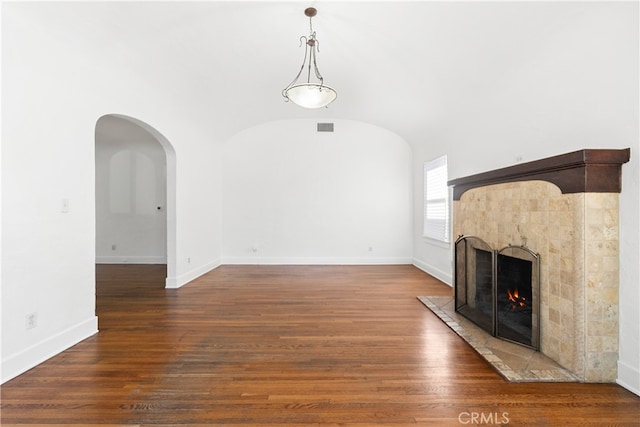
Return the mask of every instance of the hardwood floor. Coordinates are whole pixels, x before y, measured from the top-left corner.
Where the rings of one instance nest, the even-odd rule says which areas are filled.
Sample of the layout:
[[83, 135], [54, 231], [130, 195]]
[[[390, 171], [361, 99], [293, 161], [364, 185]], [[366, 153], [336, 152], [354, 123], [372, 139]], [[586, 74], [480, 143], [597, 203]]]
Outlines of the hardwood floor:
[[451, 289], [412, 266], [223, 266], [178, 290], [163, 289], [164, 267], [144, 265], [98, 265], [97, 270], [97, 310], [100, 333], [84, 341], [2, 386], [1, 425], [244, 425], [297, 426], [308, 425], [399, 426], [419, 424], [433, 426], [494, 425], [535, 426], [640, 426], [640, 398], [614, 384], [540, 383], [508, 383], [452, 331], [415, 298], [419, 295], [447, 295]]

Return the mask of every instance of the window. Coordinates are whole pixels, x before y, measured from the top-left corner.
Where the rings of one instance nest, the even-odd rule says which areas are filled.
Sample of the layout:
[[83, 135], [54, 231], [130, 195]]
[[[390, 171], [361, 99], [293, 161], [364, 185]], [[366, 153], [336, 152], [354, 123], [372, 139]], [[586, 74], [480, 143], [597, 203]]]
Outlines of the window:
[[446, 155], [425, 163], [424, 164], [424, 237], [432, 238], [439, 241], [448, 243], [450, 242], [449, 233], [450, 224], [449, 207], [449, 193], [447, 183], [447, 159]]

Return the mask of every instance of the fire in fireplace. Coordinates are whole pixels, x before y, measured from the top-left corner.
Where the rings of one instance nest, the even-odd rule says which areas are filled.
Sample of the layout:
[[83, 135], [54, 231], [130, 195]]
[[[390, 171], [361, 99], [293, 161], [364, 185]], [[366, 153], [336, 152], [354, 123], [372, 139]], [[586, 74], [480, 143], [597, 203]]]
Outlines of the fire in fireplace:
[[524, 246], [509, 246], [499, 250], [492, 250], [488, 244], [477, 237], [469, 236], [461, 236], [455, 243], [455, 291], [456, 311], [463, 315], [494, 336], [539, 350], [539, 256]]
[[508, 300], [512, 302], [511, 307], [511, 311], [517, 311], [518, 309], [527, 308], [528, 304], [526, 297], [521, 297], [517, 288], [512, 293], [511, 290], [507, 288], [507, 294]]

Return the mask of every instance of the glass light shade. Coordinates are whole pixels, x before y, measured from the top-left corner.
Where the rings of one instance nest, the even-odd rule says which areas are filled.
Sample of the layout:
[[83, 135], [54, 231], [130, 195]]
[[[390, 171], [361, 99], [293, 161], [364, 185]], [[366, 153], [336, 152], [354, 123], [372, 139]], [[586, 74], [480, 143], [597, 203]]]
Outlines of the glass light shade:
[[328, 86], [311, 83], [306, 83], [292, 86], [286, 89], [284, 94], [289, 100], [302, 107], [310, 109], [315, 109], [325, 107], [336, 99], [337, 95], [336, 91]]

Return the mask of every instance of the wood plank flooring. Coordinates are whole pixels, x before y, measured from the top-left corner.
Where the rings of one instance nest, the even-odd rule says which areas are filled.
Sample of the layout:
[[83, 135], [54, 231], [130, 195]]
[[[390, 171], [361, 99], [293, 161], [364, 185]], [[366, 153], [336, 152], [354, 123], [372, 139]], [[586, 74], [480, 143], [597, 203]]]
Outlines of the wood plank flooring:
[[405, 426], [412, 425], [443, 426], [486, 425], [537, 426], [640, 426], [640, 398], [615, 384], [539, 383], [508, 383], [415, 297], [419, 295], [447, 295], [451, 289], [412, 266], [223, 266], [176, 291], [163, 289], [164, 266], [134, 265], [98, 265], [97, 270], [97, 310], [100, 333], [1, 386], [1, 425], [102, 425], [151, 426], [163, 425], [248, 426]]

